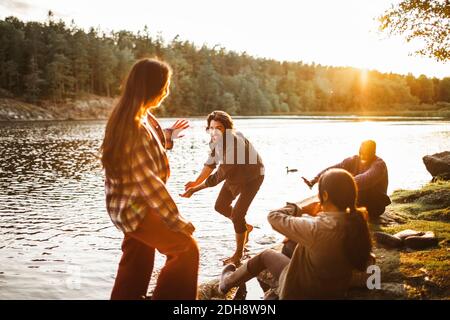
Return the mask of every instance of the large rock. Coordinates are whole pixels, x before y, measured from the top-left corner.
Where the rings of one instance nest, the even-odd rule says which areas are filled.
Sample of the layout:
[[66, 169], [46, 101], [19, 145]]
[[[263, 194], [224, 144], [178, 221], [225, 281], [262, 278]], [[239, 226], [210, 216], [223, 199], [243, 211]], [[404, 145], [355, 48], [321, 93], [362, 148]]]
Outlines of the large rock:
[[423, 157], [423, 161], [427, 169], [434, 178], [441, 178], [446, 180], [450, 180], [450, 151], [443, 151], [445, 152], [437, 153], [432, 155], [428, 155]]

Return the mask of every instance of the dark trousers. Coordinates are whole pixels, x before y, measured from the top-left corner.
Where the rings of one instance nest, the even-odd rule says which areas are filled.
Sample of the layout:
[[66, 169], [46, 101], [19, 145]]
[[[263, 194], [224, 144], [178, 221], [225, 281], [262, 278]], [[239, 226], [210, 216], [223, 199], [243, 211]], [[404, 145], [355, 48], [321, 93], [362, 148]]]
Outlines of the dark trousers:
[[[229, 185], [225, 182], [221, 189], [215, 204], [215, 210], [226, 217], [232, 220], [235, 232], [240, 234], [245, 232], [247, 230], [245, 216], [264, 179], [264, 175], [261, 176], [240, 187], [238, 192], [233, 192]], [[234, 206], [231, 205], [238, 195], [239, 197]]]
[[391, 203], [390, 199], [387, 195], [380, 192], [368, 191], [359, 191], [358, 198], [358, 206], [364, 207], [366, 208], [371, 219], [376, 219], [385, 212], [385, 207]]

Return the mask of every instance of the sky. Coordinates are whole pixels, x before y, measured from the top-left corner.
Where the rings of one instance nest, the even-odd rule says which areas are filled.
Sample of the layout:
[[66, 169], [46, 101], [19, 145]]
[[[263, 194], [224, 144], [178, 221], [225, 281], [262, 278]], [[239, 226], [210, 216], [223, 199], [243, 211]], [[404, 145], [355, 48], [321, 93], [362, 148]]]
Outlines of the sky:
[[139, 31], [146, 25], [155, 37], [159, 32], [165, 40], [169, 41], [177, 35], [183, 40], [193, 41], [198, 46], [205, 44], [211, 47], [217, 45], [233, 51], [245, 52], [257, 57], [273, 58], [282, 61], [298, 61], [335, 66], [346, 66], [404, 74], [411, 72], [416, 76], [424, 74], [430, 77], [442, 78], [450, 75], [450, 63], [440, 63], [428, 58], [409, 55], [417, 49], [416, 44], [407, 43], [400, 37], [390, 37], [379, 32], [376, 18], [398, 0], [255, 0], [162, 0], [158, 1], [146, 0], [130, 0], [124, 1], [100, 0], [0, 0], [0, 20], [12, 15], [26, 21], [46, 21], [48, 9], [53, 11], [56, 19], [61, 19], [70, 24], [73, 19], [76, 25], [85, 29], [97, 27], [104, 31], [119, 30]]

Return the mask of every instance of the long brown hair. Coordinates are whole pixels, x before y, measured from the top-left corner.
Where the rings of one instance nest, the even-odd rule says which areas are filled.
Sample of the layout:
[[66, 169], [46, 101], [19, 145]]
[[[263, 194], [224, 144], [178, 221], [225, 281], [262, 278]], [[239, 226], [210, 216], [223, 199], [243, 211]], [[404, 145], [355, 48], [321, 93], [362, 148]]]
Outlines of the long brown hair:
[[345, 221], [343, 249], [350, 264], [356, 269], [362, 271], [366, 270], [372, 246], [371, 239], [367, 223], [367, 211], [363, 208], [357, 208], [356, 204], [357, 200], [358, 192], [357, 186], [355, 181], [351, 174], [347, 171], [342, 169], [330, 169], [321, 176], [319, 180], [319, 198], [322, 203], [324, 192], [327, 192], [329, 201], [345, 214]]
[[207, 118], [207, 125], [206, 129], [208, 130], [210, 126], [211, 121], [217, 121], [219, 122], [224, 126], [225, 130], [234, 128], [234, 124], [232, 119], [230, 115], [224, 111], [218, 110], [217, 110], [210, 113]]
[[157, 102], [160, 97], [162, 97], [170, 79], [171, 73], [170, 66], [164, 62], [154, 59], [145, 58], [136, 62], [131, 69], [124, 83], [122, 93], [118, 102], [114, 108], [106, 126], [105, 135], [101, 148], [101, 160], [107, 175], [116, 177], [119, 173], [119, 168], [124, 165], [129, 165], [130, 157], [125, 150], [132, 150], [138, 139], [138, 132], [141, 119], [153, 102]]

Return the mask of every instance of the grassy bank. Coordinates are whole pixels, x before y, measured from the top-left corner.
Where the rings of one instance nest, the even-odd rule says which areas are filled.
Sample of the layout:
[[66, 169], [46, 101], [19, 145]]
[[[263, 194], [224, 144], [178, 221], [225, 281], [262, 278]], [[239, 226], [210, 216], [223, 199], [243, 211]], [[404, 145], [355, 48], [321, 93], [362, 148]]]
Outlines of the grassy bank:
[[402, 230], [409, 229], [421, 231], [433, 231], [440, 241], [438, 246], [424, 250], [418, 251], [406, 249], [398, 250], [385, 250], [390, 262], [385, 265], [386, 276], [395, 279], [404, 285], [404, 298], [441, 299], [450, 299], [450, 181], [439, 181], [434, 183], [430, 183], [418, 190], [397, 190], [392, 195], [393, 203], [387, 214], [402, 222], [380, 227], [382, 231], [393, 234]]

